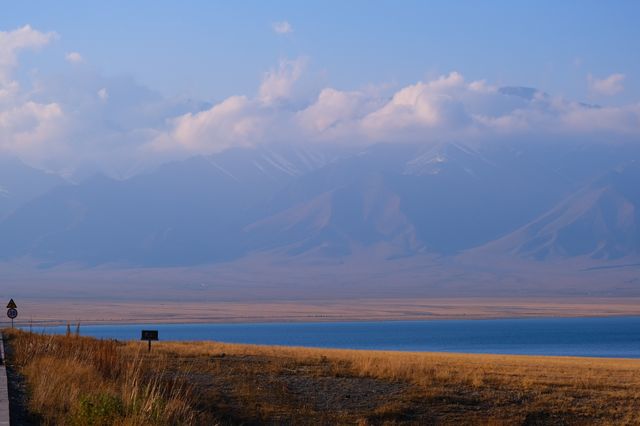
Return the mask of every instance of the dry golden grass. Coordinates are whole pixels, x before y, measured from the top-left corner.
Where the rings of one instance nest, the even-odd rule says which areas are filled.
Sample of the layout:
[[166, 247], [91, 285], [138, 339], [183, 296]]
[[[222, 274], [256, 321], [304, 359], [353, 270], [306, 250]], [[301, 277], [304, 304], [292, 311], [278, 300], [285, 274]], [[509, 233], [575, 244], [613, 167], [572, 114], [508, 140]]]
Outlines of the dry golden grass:
[[[640, 359], [630, 359], [505, 355], [383, 351], [328, 349], [318, 348], [232, 344], [212, 342], [159, 342], [153, 346], [157, 350], [167, 354], [192, 357], [210, 356], [217, 354], [275, 357], [303, 362], [326, 358], [332, 361], [349, 363], [351, 369], [361, 375], [394, 380], [407, 380], [420, 385], [429, 385], [440, 376], [445, 376], [449, 380], [469, 382], [471, 376], [475, 380], [480, 377], [505, 383], [520, 384], [523, 379], [528, 379], [533, 384], [581, 386], [585, 387], [604, 386], [629, 387], [640, 386]], [[139, 347], [138, 342], [129, 342], [130, 347]]]
[[[640, 360], [591, 358], [431, 353], [413, 353], [281, 347], [228, 344], [209, 342], [169, 342], [156, 345], [159, 351], [181, 358], [222, 360], [234, 357], [250, 360], [270, 360], [253, 369], [253, 373], [266, 372], [273, 377], [284, 377], [298, 373], [306, 375], [371, 378], [386, 382], [408, 384], [399, 398], [389, 399], [386, 404], [368, 407], [372, 412], [357, 413], [360, 422], [378, 423], [381, 419], [391, 422], [462, 424], [604, 424], [611, 425], [640, 424]], [[346, 423], [357, 419], [346, 414], [335, 418]]]
[[72, 335], [62, 336], [41, 335], [6, 329], [3, 333], [10, 346], [10, 361], [26, 379], [28, 390], [28, 409], [39, 423], [55, 425], [82, 425], [86, 424], [105, 425], [154, 425], [195, 424], [197, 416], [190, 403], [190, 393], [186, 384], [169, 378], [166, 373], [166, 361], [161, 357], [155, 357], [151, 365], [141, 348], [131, 348], [111, 340], [100, 340]]
[[30, 393], [29, 408], [49, 424], [93, 424], [358, 424], [419, 424], [496, 425], [574, 424], [629, 425], [640, 424], [640, 360], [426, 353], [341, 350], [244, 345], [209, 342], [158, 342], [150, 354], [146, 354], [146, 342], [121, 343], [69, 336], [44, 336], [14, 331], [10, 336], [15, 360], [26, 378]]

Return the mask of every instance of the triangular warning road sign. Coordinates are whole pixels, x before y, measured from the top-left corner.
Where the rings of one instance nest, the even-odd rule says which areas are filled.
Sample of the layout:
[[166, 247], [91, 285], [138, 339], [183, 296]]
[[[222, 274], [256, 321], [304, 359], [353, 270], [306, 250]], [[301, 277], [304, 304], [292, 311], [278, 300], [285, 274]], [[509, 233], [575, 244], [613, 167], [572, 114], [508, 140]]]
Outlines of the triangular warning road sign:
[[7, 307], [7, 309], [16, 309], [17, 307], [17, 306], [13, 299], [11, 299], [8, 304]]

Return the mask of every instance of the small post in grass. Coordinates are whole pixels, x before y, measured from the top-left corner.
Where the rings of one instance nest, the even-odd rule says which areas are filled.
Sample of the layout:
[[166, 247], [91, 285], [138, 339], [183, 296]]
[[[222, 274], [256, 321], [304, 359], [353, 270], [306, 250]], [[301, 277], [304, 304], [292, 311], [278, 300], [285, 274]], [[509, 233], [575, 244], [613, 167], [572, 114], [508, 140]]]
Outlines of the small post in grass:
[[157, 341], [159, 340], [158, 335], [158, 330], [142, 330], [141, 336], [141, 340], [147, 340], [148, 342], [148, 352], [150, 352], [151, 348], [151, 341]]

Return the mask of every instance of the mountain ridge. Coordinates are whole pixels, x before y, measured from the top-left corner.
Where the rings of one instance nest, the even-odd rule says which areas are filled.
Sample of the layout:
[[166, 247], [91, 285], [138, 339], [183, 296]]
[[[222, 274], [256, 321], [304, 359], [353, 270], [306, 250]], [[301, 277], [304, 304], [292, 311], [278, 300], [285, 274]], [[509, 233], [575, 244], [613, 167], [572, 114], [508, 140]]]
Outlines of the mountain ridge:
[[[30, 200], [0, 221], [0, 260], [31, 258], [53, 265], [74, 262], [87, 265], [116, 264], [145, 267], [173, 267], [234, 261], [259, 252], [279, 253], [282, 262], [301, 257], [325, 257], [346, 260], [360, 250], [374, 250], [386, 259], [427, 255], [454, 258], [468, 252], [507, 254], [541, 261], [597, 255], [594, 251], [566, 250], [572, 236], [562, 230], [564, 240], [535, 234], [543, 219], [552, 222], [572, 211], [566, 203], [588, 204], [588, 200], [623, 216], [630, 225], [612, 233], [608, 248], [601, 250], [601, 260], [608, 261], [639, 254], [640, 242], [636, 238], [638, 202], [634, 184], [640, 178], [632, 159], [640, 157], [638, 148], [632, 146], [602, 155], [602, 147], [566, 144], [558, 146], [552, 141], [534, 146], [523, 144], [489, 144], [481, 146], [456, 142], [430, 144], [383, 144], [356, 151], [320, 148], [306, 149], [288, 145], [230, 150], [217, 155], [194, 157], [160, 166], [152, 171], [120, 181], [102, 176], [50, 190]], [[587, 235], [592, 225], [607, 231], [598, 215], [581, 215], [584, 229], [577, 234]], [[598, 193], [594, 188], [597, 176], [609, 176], [598, 184], [610, 190]], [[564, 242], [558, 250], [548, 247], [549, 241]]]

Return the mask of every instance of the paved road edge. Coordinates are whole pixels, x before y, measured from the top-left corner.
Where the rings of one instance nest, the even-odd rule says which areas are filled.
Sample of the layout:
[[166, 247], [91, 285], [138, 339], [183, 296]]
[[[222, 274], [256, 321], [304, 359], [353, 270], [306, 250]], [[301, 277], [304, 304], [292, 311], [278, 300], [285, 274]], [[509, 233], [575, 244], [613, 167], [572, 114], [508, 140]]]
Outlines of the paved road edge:
[[10, 425], [9, 395], [8, 392], [8, 384], [4, 352], [4, 337], [0, 332], [0, 337], [2, 340], [0, 343], [0, 362], [1, 360], [0, 369], [0, 425]]

